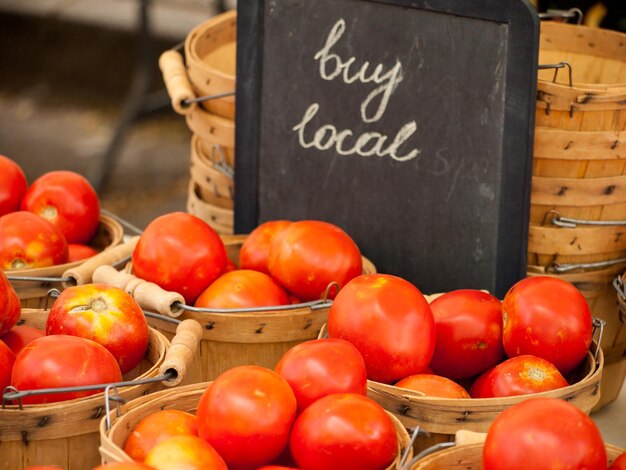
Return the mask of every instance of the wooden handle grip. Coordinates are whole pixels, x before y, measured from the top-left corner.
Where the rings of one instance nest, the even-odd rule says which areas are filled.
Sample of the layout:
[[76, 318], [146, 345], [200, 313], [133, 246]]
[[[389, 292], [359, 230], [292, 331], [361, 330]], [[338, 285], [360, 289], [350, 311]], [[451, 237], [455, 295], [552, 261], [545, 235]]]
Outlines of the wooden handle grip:
[[162, 381], [165, 385], [170, 387], [178, 385], [184, 378], [187, 368], [196, 354], [203, 332], [201, 325], [194, 320], [188, 319], [181, 322], [176, 329], [176, 333], [167, 352], [163, 362], [159, 370], [160, 374], [164, 374], [168, 371], [172, 370], [176, 372], [176, 376], [172, 379], [168, 381]]
[[191, 86], [181, 54], [173, 50], [169, 50], [162, 53], [159, 59], [159, 66], [162, 73], [165, 85], [171, 100], [173, 109], [179, 114], [184, 115], [190, 112], [196, 105], [195, 103], [185, 104], [185, 100], [196, 98], [195, 94]]
[[184, 312], [184, 309], [175, 304], [185, 304], [184, 297], [176, 292], [167, 291], [156, 284], [144, 280], [139, 278], [136, 278], [127, 284], [126, 291], [143, 307], [148, 310], [152, 310], [164, 315], [176, 318]]
[[475, 444], [484, 443], [486, 438], [486, 433], [475, 432], [466, 430], [460, 430], [455, 433], [455, 440], [456, 446], [459, 446]]
[[70, 278], [71, 280], [63, 283], [64, 289], [76, 285], [83, 285], [92, 282], [92, 277], [95, 270], [102, 265], [111, 265], [128, 257], [131, 256], [139, 240], [139, 236], [131, 238], [128, 242], [116, 246], [110, 249], [105, 250], [87, 260], [81, 264], [65, 271], [62, 276], [64, 278]]
[[118, 271], [110, 265], [104, 265], [97, 268], [94, 272], [92, 278], [94, 283], [104, 283], [120, 289], [126, 290], [126, 285], [131, 281], [137, 278], [133, 274]]

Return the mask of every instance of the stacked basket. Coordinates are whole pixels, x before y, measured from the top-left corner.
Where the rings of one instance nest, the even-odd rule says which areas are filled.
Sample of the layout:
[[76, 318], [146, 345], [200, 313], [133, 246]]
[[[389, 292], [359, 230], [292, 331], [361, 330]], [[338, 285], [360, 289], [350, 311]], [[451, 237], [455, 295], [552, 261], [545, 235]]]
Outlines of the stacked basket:
[[626, 266], [626, 166], [624, 148], [626, 138], [626, 34], [560, 23], [544, 22], [541, 26], [539, 63], [544, 64], [557, 64], [559, 68], [539, 71], [528, 251], [529, 275], [548, 274], [560, 277], [576, 285], [585, 295], [594, 316], [607, 321], [607, 327], [602, 344], [607, 360], [602, 386], [603, 394], [599, 407], [616, 399], [626, 374], [626, 358], [612, 352], [626, 339], [626, 330], [621, 327], [612, 281]]
[[185, 116], [187, 124], [193, 133], [191, 145], [190, 178], [187, 208], [188, 212], [202, 218], [220, 234], [233, 234], [233, 226], [235, 112], [236, 12], [232, 11], [217, 16], [193, 29], [185, 40], [185, 62], [180, 54], [174, 50], [166, 51], [161, 57], [159, 63], [175, 111]]

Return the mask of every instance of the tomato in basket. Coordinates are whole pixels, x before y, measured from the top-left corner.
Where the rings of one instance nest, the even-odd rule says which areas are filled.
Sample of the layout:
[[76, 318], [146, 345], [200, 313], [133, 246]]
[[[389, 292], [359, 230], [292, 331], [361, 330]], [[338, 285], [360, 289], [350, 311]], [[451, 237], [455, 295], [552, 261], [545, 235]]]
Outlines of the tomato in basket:
[[16, 356], [11, 350], [4, 342], [0, 340], [0, 398], [4, 389], [11, 384], [11, 375]]
[[27, 180], [22, 169], [17, 163], [5, 156], [0, 155], [0, 216], [12, 212], [19, 210], [21, 201], [27, 190]]
[[20, 300], [16, 292], [8, 280], [0, 266], [0, 336], [2, 336], [14, 327], [19, 318], [21, 310]]
[[269, 274], [268, 262], [270, 247], [273, 239], [275, 235], [291, 224], [291, 221], [281, 220], [275, 220], [262, 223], [253, 230], [245, 239], [240, 250], [239, 257], [239, 265], [240, 269], [251, 269]]

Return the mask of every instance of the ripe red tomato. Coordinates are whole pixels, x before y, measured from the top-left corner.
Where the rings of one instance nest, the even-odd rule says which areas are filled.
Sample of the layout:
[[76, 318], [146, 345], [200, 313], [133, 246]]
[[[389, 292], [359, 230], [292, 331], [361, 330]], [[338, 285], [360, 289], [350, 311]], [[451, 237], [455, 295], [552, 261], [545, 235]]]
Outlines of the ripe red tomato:
[[[320, 221], [307, 220], [292, 223], [281, 231], [279, 236], [274, 236], [270, 248], [268, 266], [270, 275], [292, 294], [304, 301], [310, 301], [322, 298], [330, 282], [337, 282], [341, 287], [362, 272], [362, 258], [357, 246], [348, 234], [335, 225]], [[334, 288], [329, 297], [335, 296]]]
[[141, 420], [133, 429], [124, 443], [124, 452], [135, 461], [144, 462], [147, 455], [153, 447], [171, 437], [179, 435], [186, 435], [197, 436], [197, 428], [196, 417], [189, 413], [183, 411], [166, 409], [154, 412]]
[[154, 467], [150, 467], [140, 463], [134, 462], [115, 462], [104, 465], [99, 465], [91, 470], [154, 470]]
[[158, 217], [150, 223], [141, 236], [132, 256], [133, 269], [136, 275], [143, 279], [157, 284], [167, 290], [180, 293], [191, 306], [198, 296], [216, 279], [221, 275], [225, 268], [227, 259], [224, 245], [218, 234], [204, 221], [190, 214], [175, 212]]
[[291, 224], [290, 221], [283, 220], [267, 221], [261, 224], [253, 230], [243, 242], [239, 255], [239, 267], [242, 269], [251, 269], [269, 274], [268, 261], [270, 248], [272, 240], [276, 234]]
[[299, 470], [298, 468], [294, 467], [290, 467], [279, 465], [267, 465], [269, 466], [264, 466], [259, 468], [258, 470]]
[[472, 377], [496, 365], [504, 356], [502, 341], [502, 315], [501, 302], [495, 297], [487, 293], [476, 290], [465, 289], [448, 292], [434, 300], [430, 305], [435, 322], [437, 338], [430, 366], [436, 374], [456, 380]]
[[268, 275], [257, 271], [243, 269], [229, 272], [222, 275], [203, 291], [195, 302], [195, 306], [199, 307], [223, 309], [236, 309], [256, 307], [285, 305], [289, 304], [289, 298], [286, 292]]
[[16, 292], [8, 280], [2, 269], [0, 267], [0, 336], [2, 336], [14, 327], [18, 320], [21, 312], [21, 307], [19, 298]]
[[483, 451], [483, 469], [488, 470], [525, 470], [530, 469], [537, 470], [563, 468], [595, 470], [606, 469], [607, 461], [605, 447], [600, 432], [589, 416], [575, 406], [557, 398], [531, 398], [506, 409], [495, 419], [488, 431]]
[[607, 470], [626, 470], [626, 452], [624, 452], [618, 456], [611, 464], [608, 468]]
[[0, 217], [0, 268], [7, 270], [51, 266], [67, 262], [68, 252], [67, 243], [62, 233], [48, 221], [30, 212], [19, 211], [10, 213]]
[[[119, 367], [113, 355], [102, 346], [95, 342], [84, 338], [66, 335], [51, 335], [34, 340], [17, 356], [12, 373], [12, 385], [19, 390], [33, 390], [45, 388], [56, 388], [119, 382], [122, 378]], [[82, 391], [28, 396], [21, 400], [26, 404], [36, 404], [57, 402], [90, 396], [99, 391]]]
[[275, 371], [287, 380], [293, 390], [298, 403], [298, 413], [323, 396], [337, 393], [354, 393], [366, 395], [367, 389], [367, 375], [364, 361], [358, 349], [347, 341], [335, 338], [327, 338], [308, 341], [295, 346], [285, 353], [276, 366]]
[[71, 287], [63, 291], [53, 304], [46, 322], [46, 335], [65, 334], [83, 337], [94, 341], [105, 347], [116, 359], [123, 374], [129, 372], [139, 364], [147, 351], [149, 340], [149, 329], [141, 308], [133, 298], [122, 289], [103, 284], [87, 284]]
[[386, 383], [391, 383], [408, 376], [418, 373], [429, 365], [435, 345], [435, 328], [433, 316], [426, 300], [419, 290], [409, 282], [398, 277], [382, 274], [359, 276], [351, 281], [339, 292], [330, 309], [328, 323], [329, 336], [344, 339], [352, 343], [361, 353], [365, 362], [369, 379]]
[[521, 280], [508, 291], [503, 301], [503, 343], [506, 354], [510, 357], [529, 354], [537, 356], [547, 360], [556, 366], [562, 374], [566, 374], [574, 369], [585, 357], [590, 347], [592, 336], [592, 319], [587, 302], [579, 290], [569, 283], [560, 279], [547, 276], [538, 276]]
[[12, 328], [6, 333], [0, 337], [0, 340], [4, 342], [13, 352], [16, 356], [27, 345], [34, 340], [43, 336], [45, 336], [45, 331], [26, 325], [19, 325]]
[[154, 446], [145, 459], [145, 464], [156, 470], [229, 470], [223, 459], [215, 449], [207, 442], [199, 437], [186, 435], [181, 435], [168, 438]]
[[77, 244], [70, 243], [68, 246], [68, 262], [73, 262], [83, 260], [91, 257], [99, 253], [95, 249], [87, 245], [81, 244]]
[[86, 178], [77, 173], [69, 171], [53, 171], [44, 174], [34, 181], [23, 198], [21, 206], [22, 210], [33, 212], [46, 219], [58, 228], [65, 237], [68, 243], [79, 243], [84, 244], [90, 241], [96, 232], [99, 222], [100, 205], [97, 193]]
[[212, 445], [224, 459], [231, 470], [244, 469], [254, 469], [273, 462], [284, 450], [288, 441], [290, 428], [295, 417], [297, 406], [295, 396], [288, 383], [281, 376], [270, 370], [259, 366], [238, 366], [220, 374], [202, 396], [197, 409], [198, 431], [199, 435]]
[[382, 407], [372, 400], [364, 396], [355, 394], [333, 394], [319, 399], [300, 414], [294, 424], [290, 439], [290, 449], [299, 467], [309, 470], [344, 470], [349, 468], [363, 470], [384, 470], [394, 459], [398, 450], [397, 434], [393, 422]]
[[15, 355], [12, 351], [4, 342], [0, 340], [0, 399], [4, 388], [11, 384], [11, 375], [13, 367], [15, 360]]
[[12, 212], [19, 210], [21, 201], [27, 190], [27, 180], [21, 168], [17, 163], [5, 156], [0, 155], [0, 216]]
[[523, 355], [506, 360], [478, 377], [470, 389], [470, 395], [474, 398], [481, 398], [504, 397], [522, 395], [547, 391], [565, 387], [570, 385], [554, 365], [544, 359], [530, 355]]
[[405, 378], [396, 383], [395, 386], [421, 392], [428, 396], [450, 398], [470, 398], [470, 396], [464, 388], [455, 382], [445, 377], [432, 374], [416, 374]]

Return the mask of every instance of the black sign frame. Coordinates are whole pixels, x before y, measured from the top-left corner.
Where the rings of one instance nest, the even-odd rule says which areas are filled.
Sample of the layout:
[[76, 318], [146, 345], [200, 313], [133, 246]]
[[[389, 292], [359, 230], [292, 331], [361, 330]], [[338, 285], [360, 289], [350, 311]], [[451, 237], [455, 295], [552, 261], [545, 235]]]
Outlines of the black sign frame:
[[[442, 13], [454, 18], [480, 19], [508, 25], [507, 38], [504, 107], [500, 181], [502, 192], [497, 211], [497, 250], [493, 266], [487, 274], [488, 280], [476, 285], [470, 280], [430, 286], [417, 285], [426, 292], [464, 288], [484, 288], [501, 297], [517, 281], [525, 276], [528, 232], [530, 188], [534, 123], [539, 26], [538, 16], [531, 5], [525, 0], [358, 0], [359, 2], [406, 7], [417, 14], [421, 11]], [[248, 233], [260, 223], [259, 190], [259, 159], [263, 157], [260, 144], [263, 84], [263, 53], [266, 9], [277, 3], [301, 2], [303, 0], [239, 0], [238, 4], [236, 145], [235, 172], [235, 233]], [[463, 257], [464, 253], [455, 253], [455, 246], [450, 245], [450, 259]], [[384, 266], [385, 262], [366, 252], [376, 263]], [[387, 272], [405, 277], [403, 273], [387, 267]], [[471, 259], [466, 259], [459, 266], [471, 264]], [[280, 218], [280, 210], [276, 210], [273, 218]], [[300, 218], [311, 218], [305, 212]]]

